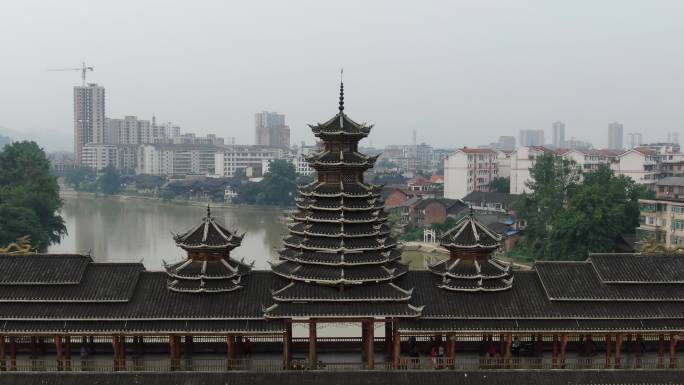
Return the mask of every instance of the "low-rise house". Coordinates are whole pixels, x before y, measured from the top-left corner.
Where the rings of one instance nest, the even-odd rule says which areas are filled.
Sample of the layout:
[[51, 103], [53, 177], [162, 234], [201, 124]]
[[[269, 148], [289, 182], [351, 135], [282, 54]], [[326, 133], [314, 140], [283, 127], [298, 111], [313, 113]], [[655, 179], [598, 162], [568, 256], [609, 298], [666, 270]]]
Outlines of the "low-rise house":
[[504, 193], [473, 191], [461, 200], [466, 203], [475, 211], [482, 212], [509, 213], [513, 212], [513, 204], [518, 197], [518, 195]]
[[468, 206], [461, 201], [462, 200], [429, 198], [418, 201], [410, 212], [411, 222], [417, 226], [428, 226], [434, 223], [444, 223], [448, 217], [456, 217]]

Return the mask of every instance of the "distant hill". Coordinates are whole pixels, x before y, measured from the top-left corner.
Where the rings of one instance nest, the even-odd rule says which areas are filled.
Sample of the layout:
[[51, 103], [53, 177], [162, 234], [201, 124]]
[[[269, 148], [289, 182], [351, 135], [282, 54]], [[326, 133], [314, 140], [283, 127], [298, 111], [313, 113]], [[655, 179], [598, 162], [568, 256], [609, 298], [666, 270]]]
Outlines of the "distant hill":
[[3, 138], [11, 139], [9, 141], [21, 141], [25, 140], [34, 141], [48, 152], [63, 151], [73, 151], [73, 139], [71, 135], [63, 134], [56, 135], [54, 134], [57, 130], [44, 129], [38, 130], [32, 130], [25, 132], [21, 132], [6, 127], [0, 126], [0, 145], [4, 147]]
[[7, 144], [11, 143], [12, 141], [11, 137], [0, 135], [0, 149], [1, 149]]

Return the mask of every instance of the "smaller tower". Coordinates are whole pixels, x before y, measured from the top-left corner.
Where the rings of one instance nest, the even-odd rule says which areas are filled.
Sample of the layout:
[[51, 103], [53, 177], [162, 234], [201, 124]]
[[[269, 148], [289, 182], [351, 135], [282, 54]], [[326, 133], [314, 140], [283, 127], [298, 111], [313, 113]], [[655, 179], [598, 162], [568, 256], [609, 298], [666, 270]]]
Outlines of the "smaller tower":
[[171, 291], [192, 293], [205, 292], [225, 292], [241, 289], [242, 277], [249, 273], [253, 264], [247, 265], [230, 257], [230, 251], [241, 245], [244, 234], [239, 236], [220, 225], [211, 215], [210, 207], [207, 205], [207, 214], [203, 221], [183, 234], [175, 234], [173, 238], [177, 245], [187, 252], [187, 260], [172, 264], [163, 263], [168, 276], [167, 287]]
[[510, 263], [500, 260], [490, 255], [501, 245], [502, 237], [492, 231], [475, 219], [471, 208], [470, 213], [457, 222], [456, 226], [444, 234], [439, 243], [449, 251], [450, 255], [448, 259], [435, 262], [431, 261], [426, 265], [430, 271], [443, 278], [438, 287], [452, 291], [500, 291], [510, 289], [513, 283], [513, 277], [510, 271]]

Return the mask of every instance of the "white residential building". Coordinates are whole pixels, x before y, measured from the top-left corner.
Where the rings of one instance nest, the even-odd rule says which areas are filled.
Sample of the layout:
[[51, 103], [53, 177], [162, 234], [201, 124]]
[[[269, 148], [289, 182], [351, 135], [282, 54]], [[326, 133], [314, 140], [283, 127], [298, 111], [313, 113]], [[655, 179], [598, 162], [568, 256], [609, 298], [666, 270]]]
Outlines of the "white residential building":
[[115, 144], [132, 145], [153, 143], [153, 134], [150, 121], [144, 120], [140, 120], [135, 116], [127, 116], [122, 119], [117, 119], [107, 118], [107, 144]]
[[511, 174], [511, 157], [513, 153], [512, 151], [497, 151], [497, 165], [498, 177], [506, 178], [510, 178]]
[[510, 194], [521, 194], [524, 192], [530, 192], [525, 183], [530, 180], [530, 169], [534, 164], [536, 158], [549, 150], [544, 147], [538, 146], [520, 146], [511, 155]]
[[108, 166], [112, 166], [116, 169], [125, 173], [131, 173], [135, 170], [137, 161], [137, 155], [136, 146], [127, 146], [103, 144], [88, 144], [83, 146], [81, 155], [82, 161], [80, 166], [90, 168], [96, 171], [99, 171]]
[[556, 154], [573, 161], [580, 167], [583, 172], [589, 172], [597, 170], [601, 165], [605, 164], [614, 169], [616, 163], [617, 163], [620, 152], [612, 150], [586, 150], [573, 149], [565, 151]]
[[490, 183], [494, 178], [498, 176], [497, 159], [498, 155], [496, 151], [484, 148], [462, 148], [447, 157], [444, 161], [444, 197], [451, 199], [460, 199], [474, 191], [489, 191]]
[[105, 103], [105, 88], [92, 83], [86, 86], [75, 86], [73, 90], [74, 102], [74, 143], [75, 163], [78, 167], [82, 161], [83, 147], [87, 144], [106, 144]]
[[275, 159], [279, 159], [284, 157], [285, 151], [279, 148], [271, 148], [259, 146], [230, 146], [220, 151], [216, 152], [214, 160], [215, 175], [226, 177], [232, 177], [237, 169], [244, 169], [249, 177], [252, 174], [259, 174], [262, 169], [263, 161], [267, 161]]
[[659, 172], [658, 165], [658, 155], [654, 150], [641, 148], [637, 148], [626, 151], [617, 156], [618, 162], [612, 167], [617, 175], [624, 175], [633, 179], [636, 183], [648, 186], [653, 188], [658, 179]]
[[137, 173], [141, 174], [160, 175], [206, 175], [215, 173], [215, 154], [221, 151], [219, 147], [207, 145], [143, 145], [138, 147], [138, 162]]

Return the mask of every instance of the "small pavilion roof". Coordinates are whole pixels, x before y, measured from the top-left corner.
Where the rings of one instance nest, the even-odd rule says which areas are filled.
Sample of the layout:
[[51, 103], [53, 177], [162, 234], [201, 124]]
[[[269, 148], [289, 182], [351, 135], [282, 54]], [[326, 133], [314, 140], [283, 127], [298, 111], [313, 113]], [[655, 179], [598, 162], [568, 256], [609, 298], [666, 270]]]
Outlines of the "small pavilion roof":
[[207, 205], [207, 214], [200, 224], [194, 226], [189, 230], [181, 234], [175, 234], [173, 238], [179, 247], [186, 249], [233, 249], [241, 244], [244, 235], [238, 235], [219, 224], [215, 218], [211, 216], [210, 207]]
[[496, 249], [500, 244], [502, 237], [489, 229], [475, 218], [471, 209], [470, 213], [458, 221], [456, 225], [442, 236], [440, 244], [448, 249], [463, 248], [471, 249], [475, 248], [486, 249]]

